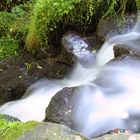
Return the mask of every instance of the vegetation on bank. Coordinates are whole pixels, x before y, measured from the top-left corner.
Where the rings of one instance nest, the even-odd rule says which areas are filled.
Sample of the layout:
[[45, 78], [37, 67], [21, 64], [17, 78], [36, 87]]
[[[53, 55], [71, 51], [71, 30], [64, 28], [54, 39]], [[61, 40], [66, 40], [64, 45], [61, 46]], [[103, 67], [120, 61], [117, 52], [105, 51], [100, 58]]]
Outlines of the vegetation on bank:
[[[98, 21], [103, 17], [112, 16], [117, 17], [117, 13], [118, 14], [124, 15], [125, 11], [134, 11], [140, 9], [140, 0], [133, 0], [135, 1], [127, 0], [111, 0], [107, 1], [103, 0], [62, 0], [26, 0], [22, 1], [18, 0], [2, 0], [0, 7], [0, 55], [0, 59], [8, 58], [13, 55], [17, 55], [20, 49], [22, 48], [26, 49], [30, 52], [38, 52], [40, 48], [44, 47], [47, 48], [56, 41], [56, 45], [61, 38], [64, 33], [68, 30], [76, 30], [82, 33], [95, 32]], [[54, 47], [59, 47], [59, 45], [58, 45]], [[129, 5], [131, 8], [130, 10]]]

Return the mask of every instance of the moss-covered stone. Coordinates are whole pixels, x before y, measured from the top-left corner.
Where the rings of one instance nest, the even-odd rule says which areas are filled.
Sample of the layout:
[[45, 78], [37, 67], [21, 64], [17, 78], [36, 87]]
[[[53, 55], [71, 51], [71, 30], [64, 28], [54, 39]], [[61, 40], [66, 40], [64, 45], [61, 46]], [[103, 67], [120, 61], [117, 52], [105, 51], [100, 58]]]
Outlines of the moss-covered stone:
[[0, 140], [47, 140], [45, 139], [50, 140], [86, 140], [88, 139], [73, 130], [63, 125], [59, 124], [40, 122], [31, 121], [27, 122], [18, 122], [20, 121], [12, 122], [7, 121], [4, 119], [0, 119]]
[[28, 131], [38, 125], [38, 122], [32, 121], [24, 123], [22, 122], [17, 121], [15, 122], [11, 122], [4, 120], [6, 119], [1, 119], [0, 122], [0, 139], [3, 140], [15, 140], [24, 133]]

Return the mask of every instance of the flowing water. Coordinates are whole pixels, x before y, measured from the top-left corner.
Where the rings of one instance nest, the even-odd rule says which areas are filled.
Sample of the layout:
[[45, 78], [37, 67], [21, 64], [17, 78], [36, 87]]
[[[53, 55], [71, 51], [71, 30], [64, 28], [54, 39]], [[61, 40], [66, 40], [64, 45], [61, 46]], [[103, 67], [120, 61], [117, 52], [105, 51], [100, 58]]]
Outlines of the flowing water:
[[113, 46], [118, 45], [122, 45], [127, 48], [140, 52], [140, 34], [139, 30], [140, 26], [139, 20], [136, 25], [131, 32], [113, 37], [106, 41], [96, 55], [93, 66], [89, 68], [83, 67], [80, 63], [76, 64], [72, 72], [63, 79], [61, 80], [43, 80], [36, 83], [31, 86], [27, 91], [22, 99], [14, 101], [7, 103], [0, 107], [0, 113], [8, 114], [16, 117], [23, 121], [33, 120], [42, 121], [45, 117], [45, 109], [48, 105], [51, 99], [57, 92], [61, 90], [65, 87], [72, 87], [79, 86], [76, 91], [76, 95], [74, 101], [76, 100], [76, 105], [74, 109], [74, 115], [75, 129], [82, 133], [84, 135], [90, 138], [98, 136], [110, 130], [117, 129], [115, 128], [128, 129], [134, 132], [140, 132], [140, 68], [140, 59], [131, 57], [127, 57], [123, 60], [108, 62], [114, 58]]

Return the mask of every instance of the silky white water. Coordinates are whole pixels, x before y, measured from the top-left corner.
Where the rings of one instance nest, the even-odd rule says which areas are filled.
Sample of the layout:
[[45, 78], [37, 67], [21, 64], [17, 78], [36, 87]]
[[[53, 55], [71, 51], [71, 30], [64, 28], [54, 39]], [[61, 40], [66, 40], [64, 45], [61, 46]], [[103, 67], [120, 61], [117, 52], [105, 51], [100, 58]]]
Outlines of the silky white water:
[[16, 117], [23, 121], [33, 120], [42, 121], [45, 117], [45, 111], [51, 99], [57, 92], [61, 90], [65, 87], [72, 87], [79, 86], [76, 91], [76, 95], [74, 101], [76, 100], [76, 105], [74, 109], [74, 115], [75, 129], [82, 133], [84, 135], [88, 137], [95, 137], [100, 135], [106, 132], [117, 128], [128, 129], [134, 132], [138, 132], [140, 127], [140, 63], [140, 59], [129, 57], [123, 60], [108, 62], [114, 58], [113, 46], [118, 45], [122, 45], [126, 48], [128, 48], [136, 51], [140, 51], [140, 34], [139, 30], [140, 26], [138, 21], [136, 25], [132, 31], [128, 33], [122, 35], [118, 35], [108, 39], [97, 53], [95, 59], [94, 66], [91, 68], [87, 68], [78, 63], [75, 67], [70, 74], [67, 75], [65, 79], [59, 80], [49, 80], [45, 79], [34, 84], [29, 88], [22, 99], [15, 101], [10, 102], [5, 104], [0, 107], [0, 114], [8, 114], [12, 116]]

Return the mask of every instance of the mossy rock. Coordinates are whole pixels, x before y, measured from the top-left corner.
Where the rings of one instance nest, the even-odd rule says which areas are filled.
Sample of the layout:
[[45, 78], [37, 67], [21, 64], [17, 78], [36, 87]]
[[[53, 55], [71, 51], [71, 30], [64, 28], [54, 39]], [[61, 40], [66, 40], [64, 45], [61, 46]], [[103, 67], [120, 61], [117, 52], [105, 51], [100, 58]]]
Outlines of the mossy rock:
[[0, 122], [0, 140], [47, 140], [45, 139], [50, 140], [86, 140], [88, 139], [83, 136], [82, 136], [76, 132], [67, 127], [63, 125], [51, 123], [39, 122], [32, 121], [26, 122], [18, 122], [20, 121], [15, 122], [11, 122], [4, 120], [6, 119], [1, 119]]
[[3, 140], [15, 140], [19, 138], [22, 134], [28, 131], [38, 125], [38, 122], [32, 121], [24, 123], [19, 121], [13, 122], [6, 121], [5, 119], [1, 119], [0, 122], [0, 139]]

